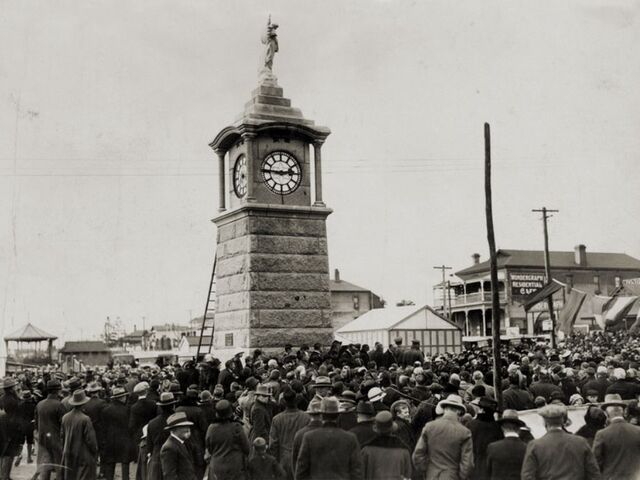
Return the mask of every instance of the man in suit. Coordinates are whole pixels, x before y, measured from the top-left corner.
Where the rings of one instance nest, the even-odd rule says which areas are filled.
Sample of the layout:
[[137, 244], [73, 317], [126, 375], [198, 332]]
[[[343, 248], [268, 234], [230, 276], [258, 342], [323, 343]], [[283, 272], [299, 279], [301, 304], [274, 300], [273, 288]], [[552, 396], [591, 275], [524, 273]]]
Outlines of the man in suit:
[[501, 428], [504, 436], [504, 439], [489, 444], [487, 451], [487, 467], [488, 477], [492, 480], [520, 480], [521, 470], [526, 450], [526, 443], [520, 439], [519, 434], [520, 428], [526, 426], [524, 422], [518, 418], [518, 414], [516, 410], [505, 410], [502, 415], [502, 418], [497, 421]]
[[547, 432], [544, 436], [529, 443], [526, 451], [521, 473], [521, 480], [536, 480], [542, 478], [546, 480], [600, 480], [600, 473], [595, 458], [586, 440], [582, 437], [565, 432], [564, 427], [568, 417], [566, 406], [559, 404], [550, 404], [541, 408], [538, 413], [543, 417]]
[[376, 413], [372, 403], [365, 401], [360, 401], [356, 407], [357, 423], [354, 427], [349, 430], [351, 433], [355, 434], [361, 448], [366, 443], [375, 438], [377, 434], [374, 430], [374, 420]]
[[82, 412], [81, 408], [88, 403], [89, 399], [83, 390], [77, 389], [72, 395], [68, 403], [72, 410], [64, 415], [62, 419], [62, 433], [63, 447], [62, 464], [65, 469], [65, 480], [95, 480], [98, 450], [98, 446], [94, 429], [90, 417]]
[[326, 397], [321, 400], [321, 415], [324, 423], [322, 427], [307, 432], [303, 438], [296, 464], [295, 475], [295, 480], [323, 480], [333, 478], [356, 480], [363, 480], [363, 467], [360, 447], [354, 434], [345, 431], [336, 426], [339, 413], [339, 400], [335, 397]]
[[161, 465], [161, 449], [169, 435], [169, 431], [165, 429], [168, 419], [174, 412], [176, 402], [174, 396], [171, 392], [162, 392], [158, 401], [159, 413], [154, 419], [149, 422], [147, 432], [147, 450], [150, 455], [149, 461], [147, 467], [147, 480], [163, 480]]
[[426, 424], [423, 429], [413, 454], [414, 465], [418, 470], [426, 471], [425, 480], [446, 479], [468, 479], [473, 469], [473, 453], [471, 432], [460, 423], [459, 419], [466, 411], [461, 397], [453, 393], [445, 399], [440, 401], [436, 407], [436, 414], [443, 416]]
[[169, 431], [170, 435], [162, 447], [160, 452], [163, 480], [197, 480], [192, 456], [185, 445], [185, 441], [190, 437], [192, 422], [187, 421], [187, 415], [183, 412], [178, 412], [171, 415], [167, 420], [167, 426], [164, 428]]
[[133, 392], [137, 399], [130, 408], [129, 425], [129, 429], [133, 437], [137, 459], [137, 450], [142, 434], [142, 428], [150, 422], [157, 414], [158, 407], [155, 402], [147, 398], [148, 393], [150, 388], [148, 382], [144, 381], [134, 385]]
[[46, 385], [47, 398], [37, 404], [35, 417], [36, 425], [38, 446], [37, 451], [37, 461], [39, 478], [43, 480], [49, 480], [52, 471], [55, 469], [56, 473], [56, 478], [62, 478], [62, 472], [60, 465], [62, 456], [61, 425], [63, 416], [67, 413], [66, 409], [61, 403], [59, 397], [61, 388], [61, 384], [58, 380], [54, 379], [48, 381]]
[[609, 426], [597, 432], [594, 439], [593, 447], [594, 455], [602, 473], [603, 480], [636, 480], [640, 474], [640, 428], [630, 424], [623, 417], [625, 405], [619, 394], [607, 394], [601, 407], [605, 410], [609, 419]]

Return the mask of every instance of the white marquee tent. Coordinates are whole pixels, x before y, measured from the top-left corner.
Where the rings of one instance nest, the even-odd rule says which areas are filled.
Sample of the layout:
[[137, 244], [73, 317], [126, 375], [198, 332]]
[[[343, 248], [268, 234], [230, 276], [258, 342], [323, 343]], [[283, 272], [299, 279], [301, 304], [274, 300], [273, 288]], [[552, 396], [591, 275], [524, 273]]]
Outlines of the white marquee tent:
[[426, 304], [422, 306], [408, 306], [374, 309], [369, 311], [336, 331], [336, 338], [354, 343], [367, 344], [373, 349], [374, 342], [380, 342], [385, 348], [394, 342], [394, 338], [401, 337], [404, 345], [411, 345], [412, 340], [419, 339], [423, 352], [427, 355], [434, 355], [449, 352], [460, 352], [462, 348], [462, 332], [460, 328], [436, 312]]

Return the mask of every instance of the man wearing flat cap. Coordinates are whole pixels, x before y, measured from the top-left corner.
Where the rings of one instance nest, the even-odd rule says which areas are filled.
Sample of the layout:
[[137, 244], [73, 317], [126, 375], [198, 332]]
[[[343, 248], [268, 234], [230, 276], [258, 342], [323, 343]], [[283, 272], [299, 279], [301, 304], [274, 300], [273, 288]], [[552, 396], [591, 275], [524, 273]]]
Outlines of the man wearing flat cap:
[[594, 456], [587, 441], [582, 437], [568, 433], [563, 429], [568, 417], [567, 409], [564, 405], [556, 404], [550, 404], [541, 408], [538, 414], [543, 417], [547, 433], [542, 437], [532, 441], [528, 444], [522, 468], [521, 475], [522, 480], [535, 480], [539, 479], [560, 480], [597, 480], [601, 478], [599, 469]]
[[129, 423], [129, 428], [133, 436], [135, 455], [137, 459], [138, 453], [138, 447], [142, 434], [142, 428], [150, 422], [157, 415], [157, 407], [154, 401], [147, 397], [150, 387], [148, 382], [144, 381], [135, 385], [132, 392], [137, 399], [130, 408]]
[[323, 426], [308, 432], [304, 435], [296, 463], [295, 476], [296, 480], [322, 480], [336, 478], [354, 480], [364, 480], [363, 467], [360, 447], [354, 434], [345, 431], [336, 426], [339, 413], [339, 400], [335, 397], [327, 397], [321, 400], [321, 411]]
[[593, 444], [594, 455], [602, 473], [603, 480], [636, 480], [640, 474], [640, 428], [630, 424], [624, 419], [624, 410], [626, 406], [619, 394], [607, 394], [601, 408], [605, 410], [609, 420], [609, 425], [596, 433]]

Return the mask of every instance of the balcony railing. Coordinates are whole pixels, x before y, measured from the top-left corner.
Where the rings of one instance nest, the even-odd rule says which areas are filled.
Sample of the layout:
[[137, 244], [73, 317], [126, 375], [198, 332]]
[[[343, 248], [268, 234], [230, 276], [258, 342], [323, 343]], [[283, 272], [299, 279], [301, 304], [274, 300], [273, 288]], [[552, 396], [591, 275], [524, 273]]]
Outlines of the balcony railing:
[[[476, 293], [465, 294], [454, 296], [452, 295], [450, 299], [452, 307], [469, 305], [483, 303], [489, 303], [492, 301], [491, 292], [478, 292]], [[443, 299], [437, 296], [434, 300], [434, 307], [443, 307]], [[499, 292], [499, 302], [506, 302], [506, 292]], [[447, 307], [449, 304], [449, 300], [447, 297]]]

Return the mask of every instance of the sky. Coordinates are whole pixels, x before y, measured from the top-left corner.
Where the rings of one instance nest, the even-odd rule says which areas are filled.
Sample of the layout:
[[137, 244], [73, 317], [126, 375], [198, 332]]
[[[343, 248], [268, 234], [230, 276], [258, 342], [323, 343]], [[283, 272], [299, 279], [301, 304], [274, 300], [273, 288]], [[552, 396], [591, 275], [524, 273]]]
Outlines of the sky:
[[550, 221], [550, 247], [555, 250], [571, 250], [581, 242], [591, 251], [624, 252], [639, 258], [640, 179], [640, 56], [640, 1], [524, 1], [292, 0], [220, 1], [214, 0], [0, 1], [0, 335], [30, 322], [67, 340], [87, 339], [101, 332], [106, 317], [120, 318], [127, 327], [186, 321], [203, 312], [215, 248], [218, 179], [216, 156], [207, 145], [220, 130], [234, 121], [257, 84], [261, 33], [269, 15], [280, 25], [274, 71], [285, 94], [307, 117], [333, 130], [323, 148], [324, 200], [335, 212], [327, 219], [331, 270], [339, 268], [343, 279], [371, 289], [391, 303], [408, 298], [418, 303], [432, 302], [432, 286], [440, 280], [436, 265], [447, 264], [457, 271], [470, 265], [474, 251], [487, 258], [483, 174], [483, 123], [492, 124], [494, 218], [498, 248], [542, 249], [541, 219], [530, 210], [544, 206], [560, 210]]

